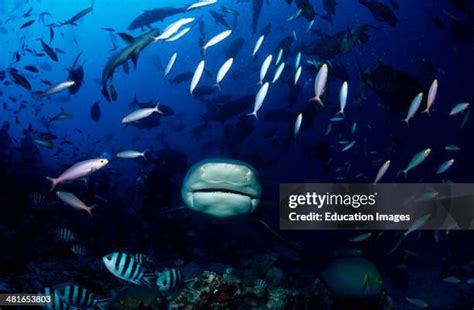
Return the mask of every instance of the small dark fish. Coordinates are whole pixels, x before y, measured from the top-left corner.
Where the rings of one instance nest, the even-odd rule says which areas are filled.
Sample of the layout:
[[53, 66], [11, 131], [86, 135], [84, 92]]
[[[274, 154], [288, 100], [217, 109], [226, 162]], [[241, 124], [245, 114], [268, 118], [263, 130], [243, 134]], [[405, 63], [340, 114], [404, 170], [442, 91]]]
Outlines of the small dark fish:
[[11, 75], [14, 83], [30, 91], [32, 90], [31, 84], [29, 82], [24, 76], [19, 73], [14, 69], [11, 69], [10, 72]]
[[30, 8], [28, 11], [23, 14], [24, 19], [25, 18], [31, 16], [31, 11], [32, 13], [33, 8]]
[[52, 27], [49, 28], [50, 34], [50, 38], [49, 43], [51, 43], [53, 41], [54, 37], [54, 28]]
[[56, 27], [58, 27], [66, 25], [71, 25], [76, 26], [78, 21], [85, 16], [91, 12], [92, 12], [92, 6], [81, 11], [70, 18], [64, 22], [58, 24]]
[[392, 26], [393, 27], [395, 27], [397, 23], [397, 18], [396, 16], [390, 8], [386, 5], [384, 3], [373, 0], [358, 0], [358, 2], [368, 8], [374, 17], [374, 18], [378, 20], [386, 23]]
[[39, 18], [38, 19], [40, 22], [44, 24], [45, 22], [45, 20], [44, 20], [46, 16], [50, 16], [52, 15], [48, 12], [43, 12], [39, 14]]
[[192, 77], [195, 74], [192, 72], [185, 72], [178, 75], [172, 80], [170, 82], [173, 84], [179, 84], [185, 82], [190, 81]]
[[21, 59], [21, 55], [18, 53], [20, 52], [16, 52], [14, 55], [14, 60], [15, 62], [19, 62]]
[[210, 13], [211, 15], [214, 19], [217, 24], [220, 24], [229, 29], [231, 29], [231, 27], [226, 20], [224, 15], [217, 12], [213, 10], [211, 10]]
[[113, 28], [103, 27], [102, 29], [109, 32], [114, 32], [117, 31]]
[[47, 44], [42, 40], [40, 40], [43, 48], [46, 53], [52, 60], [56, 62], [58, 61], [58, 57], [55, 51]]
[[29, 65], [28, 65], [24, 67], [24, 69], [34, 73], [38, 73], [39, 72], [39, 68], [38, 70], [35, 66]]
[[25, 23], [19, 28], [20, 30], [28, 27], [35, 23], [35, 20], [31, 20]]
[[101, 117], [101, 112], [100, 107], [99, 105], [100, 101], [101, 100], [97, 101], [91, 106], [90, 113], [90, 118], [96, 122], [98, 122], [99, 121]]

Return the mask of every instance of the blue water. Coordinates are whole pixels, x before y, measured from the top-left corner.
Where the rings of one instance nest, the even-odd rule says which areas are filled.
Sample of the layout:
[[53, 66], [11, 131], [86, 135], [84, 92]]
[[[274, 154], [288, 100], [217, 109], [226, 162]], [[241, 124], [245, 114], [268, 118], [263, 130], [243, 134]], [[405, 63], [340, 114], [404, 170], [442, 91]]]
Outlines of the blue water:
[[[311, 31], [307, 32], [308, 20], [303, 17], [287, 21], [299, 8], [279, 0], [264, 1], [256, 32], [252, 32], [252, 1], [227, 1], [169, 17], [151, 25], [162, 30], [179, 18], [191, 16], [197, 18], [189, 33], [175, 43], [153, 42], [140, 53], [136, 69], [129, 60], [130, 72], [126, 74], [121, 66], [115, 70], [114, 83], [119, 98], [109, 103], [101, 94], [101, 75], [115, 44], [119, 50], [127, 45], [116, 33], [123, 32], [136, 37], [148, 29], [127, 30], [131, 21], [145, 10], [169, 6], [186, 7], [191, 1], [141, 1], [95, 0], [93, 11], [72, 25], [54, 28], [54, 38], [51, 43], [49, 25], [66, 20], [92, 3], [85, 0], [71, 2], [38, 0], [21, 1], [5, 0], [0, 12], [0, 72], [6, 72], [2, 83], [12, 80], [9, 70], [14, 67], [32, 84], [32, 92], [13, 83], [2, 84], [0, 101], [7, 107], [0, 114], [0, 122], [9, 128], [0, 135], [2, 150], [2, 178], [0, 227], [11, 234], [7, 244], [18, 238], [24, 242], [16, 250], [2, 249], [5, 256], [0, 275], [15, 292], [35, 292], [41, 287], [56, 285], [53, 280], [34, 276], [22, 266], [50, 260], [60, 262], [61, 258], [47, 257], [46, 252], [55, 253], [56, 248], [43, 249], [40, 242], [53, 240], [56, 228], [68, 227], [82, 235], [95, 259], [116, 250], [149, 252], [165, 264], [179, 258], [190, 264], [197, 251], [204, 258], [227, 265], [235, 264], [225, 251], [233, 251], [244, 261], [275, 251], [279, 243], [252, 223], [203, 218], [186, 209], [176, 213], [170, 209], [184, 207], [180, 195], [182, 181], [188, 167], [201, 160], [211, 158], [239, 159], [251, 164], [260, 173], [264, 202], [256, 214], [278, 231], [278, 184], [288, 182], [372, 182], [378, 168], [388, 158], [392, 165], [383, 182], [472, 182], [474, 173], [472, 136], [473, 124], [470, 119], [460, 128], [464, 115], [447, 116], [456, 103], [472, 101], [474, 68], [473, 51], [474, 14], [460, 11], [451, 1], [419, 1], [397, 0], [400, 10], [393, 9], [387, 0], [381, 1], [394, 11], [399, 21], [395, 27], [375, 19], [368, 9], [355, 0], [339, 0], [333, 22], [323, 19], [324, 9], [322, 1], [310, 0], [317, 14]], [[397, 309], [410, 308], [404, 297], [421, 298], [437, 309], [472, 308], [474, 288], [465, 281], [474, 277], [472, 233], [452, 232], [439, 243], [433, 242], [432, 232], [424, 232], [409, 245], [420, 249], [420, 255], [399, 272], [402, 254], [386, 259], [385, 254], [396, 239], [390, 233], [366, 245], [367, 255], [381, 270], [387, 295], [391, 296]], [[407, 112], [392, 114], [379, 96], [359, 78], [359, 72], [375, 68], [381, 62], [412, 75], [421, 85], [426, 98], [431, 82], [438, 78], [440, 87], [430, 116], [417, 113], [408, 127], [402, 121]], [[46, 176], [56, 176], [78, 161], [99, 157], [105, 152], [111, 159], [107, 167], [90, 178], [88, 188], [81, 181], [60, 185], [88, 202], [100, 204], [91, 217], [63, 206], [50, 192]], [[199, 86], [213, 86], [220, 66], [226, 61], [225, 50], [239, 36], [245, 41], [219, 91], [203, 99], [189, 94], [190, 81], [178, 84], [170, 83], [179, 73], [194, 72], [202, 58], [207, 62]], [[314, 264], [304, 263], [316, 276], [320, 260], [324, 260], [335, 247], [351, 236], [351, 232], [278, 232], [308, 252]], [[320, 58], [305, 52], [304, 46], [327, 35], [354, 30], [363, 23], [371, 25], [368, 41], [332, 58]], [[276, 69], [275, 62], [280, 40], [295, 33], [296, 40], [282, 59], [287, 65], [279, 81], [271, 85], [258, 119], [245, 115], [252, 111], [258, 85], [260, 66], [267, 55], [273, 54], [274, 59], [266, 78], [270, 83]], [[296, 115], [313, 103], [315, 70], [307, 61], [314, 61], [329, 64], [329, 78], [324, 101], [326, 105], [309, 124], [303, 116], [303, 126], [295, 139], [292, 134]], [[121, 124], [122, 118], [139, 107], [129, 105], [135, 99], [152, 107], [158, 102], [173, 109], [174, 115], [160, 117], [159, 126], [143, 129]], [[54, 84], [65, 81], [78, 53], [86, 75], [78, 94], [70, 95], [67, 91], [42, 99], [35, 98], [34, 92], [43, 92], [49, 87], [40, 81], [47, 80]], [[332, 64], [341, 65], [348, 72], [349, 94], [344, 123], [327, 135], [329, 120], [338, 110], [339, 88], [343, 81], [331, 73]], [[216, 22], [209, 13], [212, 9], [222, 14], [221, 5], [235, 9], [241, 16], [224, 15], [234, 33], [201, 56], [200, 45], [227, 28]], [[247, 108], [223, 122], [203, 120], [203, 115], [214, 105], [223, 104], [248, 96]], [[430, 146], [431, 156], [405, 178], [397, 173], [404, 169], [414, 154]], [[41, 133], [48, 130], [57, 136], [52, 150], [31, 142], [38, 134], [27, 130], [30, 126]], [[455, 40], [449, 26], [459, 20], [470, 28], [471, 36], [465, 43]], [[47, 56], [38, 57], [24, 49], [42, 52], [40, 38], [56, 50], [60, 61], [54, 62]], [[127, 149], [146, 151], [148, 159], [119, 160], [114, 154]], [[295, 57], [301, 50], [303, 71], [297, 89], [293, 86]], [[268, 23], [272, 27], [255, 59], [251, 55], [257, 40]], [[33, 192], [47, 196], [47, 203], [38, 210], [29, 198]], [[62, 111], [72, 113], [73, 119], [49, 123], [47, 119]], [[449, 158], [455, 158], [455, 163], [445, 174], [435, 175], [436, 169]], [[178, 58], [169, 76], [162, 76], [168, 61], [175, 51]], [[91, 120], [90, 107], [100, 99], [100, 121]], [[286, 274], [306, 272], [296, 262], [284, 265]], [[441, 280], [446, 274], [460, 277], [463, 283], [450, 286]], [[342, 153], [341, 140], [357, 141], [353, 149]], [[10, 266], [26, 280], [15, 283], [8, 271]], [[265, 115], [274, 110], [281, 112], [283, 120], [275, 121]], [[452, 143], [462, 148], [458, 153], [447, 153], [443, 148]], [[439, 29], [433, 22], [433, 16], [442, 19], [448, 29]], [[57, 283], [72, 281], [87, 283], [83, 278], [54, 279]], [[28, 65], [36, 66], [40, 73], [32, 73], [23, 68]], [[48, 12], [44, 23], [37, 20], [40, 12]], [[18, 28], [32, 18], [36, 23], [23, 29]], [[199, 33], [199, 22], [204, 24], [204, 37]], [[353, 135], [350, 130], [355, 122], [358, 128]], [[16, 113], [23, 99], [26, 106]], [[31, 8], [31, 16], [22, 17]], [[231, 99], [218, 99], [227, 94]], [[196, 138], [198, 128], [203, 135]], [[18, 51], [21, 60], [14, 60]], [[114, 28], [114, 33], [102, 28]]]

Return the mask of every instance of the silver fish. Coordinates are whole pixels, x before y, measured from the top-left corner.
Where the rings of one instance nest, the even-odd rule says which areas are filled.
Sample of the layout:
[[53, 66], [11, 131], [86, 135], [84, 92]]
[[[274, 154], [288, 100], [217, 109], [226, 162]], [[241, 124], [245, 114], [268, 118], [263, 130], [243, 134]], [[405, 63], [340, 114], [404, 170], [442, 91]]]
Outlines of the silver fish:
[[145, 108], [137, 110], [133, 112], [126, 116], [122, 119], [122, 123], [126, 124], [127, 123], [138, 121], [144, 118], [148, 117], [154, 113], [156, 113], [163, 114], [163, 113], [159, 108], [159, 101], [156, 106], [153, 108]]
[[76, 84], [75, 81], [69, 80], [55, 85], [43, 93], [37, 95], [36, 97], [41, 98], [53, 95], [66, 89], [75, 85]]

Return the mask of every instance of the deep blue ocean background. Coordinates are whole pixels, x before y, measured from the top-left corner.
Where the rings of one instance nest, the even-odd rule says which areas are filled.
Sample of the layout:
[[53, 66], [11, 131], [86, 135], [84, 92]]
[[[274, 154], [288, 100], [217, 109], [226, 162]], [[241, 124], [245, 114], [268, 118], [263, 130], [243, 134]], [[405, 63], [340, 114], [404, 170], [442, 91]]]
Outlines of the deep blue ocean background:
[[[78, 275], [66, 275], [65, 279], [49, 278], [39, 268], [51, 268], [60, 275], [78, 258], [53, 246], [56, 228], [68, 227], [81, 236], [90, 253], [90, 262], [112, 251], [145, 251], [165, 265], [178, 259], [206, 266], [215, 262], [238, 269], [241, 263], [272, 252], [288, 253], [287, 247], [249, 219], [213, 219], [184, 209], [180, 193], [182, 180], [188, 168], [198, 161], [210, 158], [238, 159], [249, 163], [259, 172], [263, 188], [262, 204], [254, 215], [266, 222], [305, 253], [305, 261], [284, 263], [285, 279], [291, 282], [300, 275], [306, 279], [317, 272], [332, 251], [358, 233], [313, 231], [287, 232], [278, 230], [278, 192], [280, 183], [329, 182], [371, 182], [383, 161], [391, 159], [391, 167], [382, 182], [444, 182], [467, 183], [474, 181], [474, 146], [472, 142], [473, 123], [470, 119], [461, 129], [463, 115], [449, 116], [451, 109], [460, 102], [471, 102], [474, 95], [474, 9], [465, 13], [448, 0], [398, 0], [399, 10], [393, 9], [399, 21], [395, 27], [376, 20], [368, 9], [355, 0], [340, 0], [332, 23], [321, 17], [324, 13], [322, 1], [312, 0], [317, 16], [311, 31], [307, 32], [308, 20], [303, 17], [287, 21], [299, 8], [279, 0], [264, 1], [256, 32], [252, 32], [252, 2], [220, 0], [218, 4], [169, 17], [152, 25], [161, 30], [182, 16], [194, 16], [197, 20], [187, 35], [173, 43], [151, 43], [140, 55], [135, 69], [131, 63], [129, 74], [118, 67], [113, 78], [119, 100], [109, 103], [101, 95], [101, 75], [115, 44], [119, 49], [127, 44], [115, 34], [121, 31], [137, 37], [147, 29], [126, 30], [131, 21], [145, 10], [168, 6], [181, 7], [189, 5], [190, 1], [148, 1], [96, 0], [92, 12], [73, 25], [54, 28], [55, 37], [49, 44], [50, 30], [45, 24], [63, 21], [92, 4], [88, 1], [3, 0], [0, 9], [0, 71], [5, 72], [0, 91], [1, 160], [0, 227], [5, 243], [1, 246], [0, 291], [34, 292], [45, 286], [71, 281], [88, 284], [105, 296], [110, 292], [92, 279], [85, 279]], [[419, 254], [407, 262], [403, 253], [386, 256], [396, 239], [396, 232], [385, 232], [383, 236], [364, 245], [364, 255], [379, 268], [384, 280], [384, 291], [392, 298], [395, 309], [411, 309], [404, 297], [415, 297], [425, 300], [435, 309], [471, 309], [474, 305], [474, 286], [465, 282], [474, 276], [473, 234], [468, 231], [453, 231], [436, 242], [431, 231], [425, 231], [407, 241], [404, 247]], [[360, 79], [360, 72], [376, 68], [381, 62], [415, 77], [426, 96], [432, 80], [438, 79], [440, 87], [431, 115], [417, 114], [408, 127], [402, 121], [407, 111], [393, 114], [378, 95]], [[338, 98], [341, 79], [333, 75], [330, 67], [324, 110], [318, 111], [310, 123], [304, 122], [296, 139], [292, 135], [295, 117], [311, 103], [316, 71], [307, 61], [340, 65], [348, 73], [349, 93], [345, 120], [326, 135], [328, 124], [339, 108]], [[87, 187], [80, 181], [62, 186], [87, 202], [99, 204], [92, 217], [64, 206], [51, 194], [46, 176], [56, 176], [78, 161], [99, 157], [105, 153], [112, 157], [108, 166], [91, 177]], [[261, 63], [268, 54], [277, 55], [279, 42], [294, 32], [297, 38], [283, 57], [286, 67], [279, 81], [271, 86], [257, 120], [245, 114], [252, 112]], [[201, 60], [205, 59], [207, 65], [199, 86], [213, 86], [219, 68], [227, 59], [224, 52], [232, 41], [240, 37], [246, 40], [220, 90], [204, 97], [189, 95], [189, 82], [170, 83], [178, 74], [194, 71]], [[370, 25], [368, 41], [334, 57], [326, 58], [306, 53], [304, 47], [322, 36], [355, 29], [362, 24]], [[130, 105], [134, 100], [152, 107], [158, 102], [174, 109], [174, 115], [159, 117], [155, 127], [139, 128], [122, 124], [121, 119], [139, 106]], [[47, 90], [42, 80], [58, 83], [67, 80], [68, 70], [80, 52], [79, 62], [85, 69], [84, 83], [77, 94], [70, 95], [67, 91], [38, 100], [32, 93]], [[205, 42], [226, 28], [211, 17], [209, 10], [220, 11], [221, 4], [240, 12], [239, 17], [225, 16], [233, 31], [231, 37], [209, 49], [203, 58], [200, 52], [200, 39]], [[248, 107], [222, 122], [204, 119], [211, 106], [247, 97]], [[428, 159], [405, 178], [397, 173], [406, 166], [414, 154], [429, 147], [433, 150]], [[59, 62], [24, 51], [26, 47], [41, 52], [40, 38], [57, 50]], [[124, 160], [113, 157], [124, 149], [147, 150], [147, 159]], [[449, 25], [461, 20], [471, 32], [463, 43], [455, 39]], [[41, 131], [57, 135], [52, 150], [38, 145], [32, 141]], [[30, 81], [32, 92], [13, 83], [8, 71], [14, 67]], [[298, 87], [293, 86], [295, 57], [301, 50], [303, 71]], [[272, 27], [255, 59], [251, 56], [255, 43], [267, 24]], [[450, 157], [456, 161], [446, 174], [436, 175], [436, 168]], [[38, 209], [32, 205], [30, 198], [35, 192], [46, 196], [46, 204]], [[165, 78], [163, 73], [170, 57], [176, 51], [179, 56], [170, 74]], [[43, 23], [37, 21], [29, 27], [18, 29], [29, 19], [37, 18], [41, 12], [50, 12]], [[73, 119], [51, 122], [47, 119], [62, 111], [72, 113]], [[91, 120], [91, 105], [100, 100], [100, 121]], [[342, 153], [341, 140], [357, 141], [353, 149]], [[441, 280], [452, 274], [463, 280], [455, 286]], [[453, 144], [459, 146], [460, 152], [447, 153], [443, 147]], [[40, 73], [33, 73], [22, 69], [28, 64], [37, 67]], [[447, 29], [436, 27], [433, 16], [443, 21]], [[274, 60], [266, 78], [271, 80], [276, 69]], [[205, 38], [201, 38], [198, 22], [204, 23]], [[32, 7], [31, 18], [22, 17]], [[406, 268], [398, 269], [403, 260]], [[354, 122], [358, 129], [351, 133]], [[102, 28], [114, 28], [114, 33]]]

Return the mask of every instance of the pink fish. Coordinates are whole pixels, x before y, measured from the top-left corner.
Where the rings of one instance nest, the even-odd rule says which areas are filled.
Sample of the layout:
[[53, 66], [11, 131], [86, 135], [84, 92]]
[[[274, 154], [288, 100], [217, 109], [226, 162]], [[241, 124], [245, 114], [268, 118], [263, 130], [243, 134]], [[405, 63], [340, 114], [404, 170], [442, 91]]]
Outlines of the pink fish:
[[63, 202], [72, 207], [79, 210], [85, 210], [90, 216], [91, 214], [92, 216], [91, 211], [95, 206], [96, 205], [90, 206], [85, 205], [82, 201], [73, 194], [68, 192], [63, 192], [59, 191], [57, 192], [56, 193], [57, 197], [63, 201]]
[[430, 114], [430, 109], [434, 102], [436, 98], [438, 87], [438, 81], [436, 80], [434, 80], [429, 90], [427, 102], [427, 106], [425, 110], [421, 113], [427, 113], [429, 116]]
[[96, 158], [98, 159], [93, 159], [79, 162], [74, 165], [63, 172], [60, 176], [56, 178], [46, 177], [52, 184], [50, 191], [53, 191], [56, 186], [60, 183], [68, 181], [71, 181], [85, 177], [86, 177], [95, 171], [102, 168], [108, 164], [108, 159], [104, 158]]
[[323, 107], [324, 105], [320, 97], [321, 97], [325, 90], [326, 85], [328, 76], [328, 66], [325, 64], [323, 64], [318, 73], [315, 80], [314, 90], [315, 92], [315, 97], [314, 97], [309, 100], [319, 102]]

